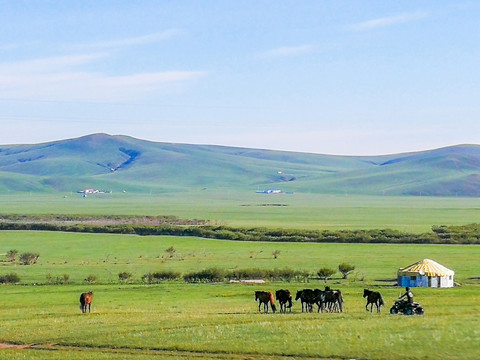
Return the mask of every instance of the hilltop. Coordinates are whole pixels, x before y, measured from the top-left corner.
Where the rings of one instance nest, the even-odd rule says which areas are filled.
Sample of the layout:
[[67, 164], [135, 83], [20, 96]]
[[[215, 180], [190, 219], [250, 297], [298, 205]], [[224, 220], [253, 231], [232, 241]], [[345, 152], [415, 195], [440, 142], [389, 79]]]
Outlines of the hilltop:
[[70, 192], [91, 188], [109, 191], [150, 192], [175, 192], [206, 188], [223, 190], [233, 188], [252, 191], [268, 189], [280, 189], [284, 191], [338, 194], [394, 195], [452, 196], [480, 197], [480, 145], [461, 145], [419, 152], [378, 156], [340, 156], [219, 146], [180, 144], [146, 141], [127, 136], [100, 134], [93, 134], [84, 137], [30, 145], [0, 145], [0, 193], [15, 192]]

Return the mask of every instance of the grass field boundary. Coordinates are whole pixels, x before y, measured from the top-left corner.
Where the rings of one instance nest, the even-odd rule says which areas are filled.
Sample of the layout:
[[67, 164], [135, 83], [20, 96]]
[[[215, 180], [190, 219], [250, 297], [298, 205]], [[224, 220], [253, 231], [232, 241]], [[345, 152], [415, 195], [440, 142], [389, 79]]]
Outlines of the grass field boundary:
[[101, 217], [99, 217], [99, 224], [65, 221], [39, 221], [33, 218], [27, 221], [5, 221], [0, 215], [0, 230], [48, 231], [91, 233], [126, 234], [146, 236], [161, 235], [198, 237], [212, 239], [243, 241], [278, 242], [307, 242], [330, 243], [423, 244], [480, 244], [480, 224], [475, 223], [461, 226], [434, 225], [429, 233], [416, 234], [390, 229], [364, 230], [313, 230], [257, 228], [259, 227], [245, 228], [205, 225], [185, 226], [168, 224], [154, 225], [148, 225], [133, 223], [129, 224], [123, 222], [119, 224], [101, 225]]

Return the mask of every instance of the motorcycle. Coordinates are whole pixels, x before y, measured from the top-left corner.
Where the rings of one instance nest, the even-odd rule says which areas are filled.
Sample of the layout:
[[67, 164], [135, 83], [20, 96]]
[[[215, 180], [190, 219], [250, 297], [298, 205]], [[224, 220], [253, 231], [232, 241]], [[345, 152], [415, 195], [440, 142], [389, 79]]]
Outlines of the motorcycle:
[[401, 299], [397, 299], [399, 300], [395, 300], [394, 304], [391, 308], [390, 310], [390, 314], [395, 315], [400, 313], [406, 315], [424, 315], [424, 310], [422, 306], [418, 303], [417, 302], [409, 303], [408, 301]]

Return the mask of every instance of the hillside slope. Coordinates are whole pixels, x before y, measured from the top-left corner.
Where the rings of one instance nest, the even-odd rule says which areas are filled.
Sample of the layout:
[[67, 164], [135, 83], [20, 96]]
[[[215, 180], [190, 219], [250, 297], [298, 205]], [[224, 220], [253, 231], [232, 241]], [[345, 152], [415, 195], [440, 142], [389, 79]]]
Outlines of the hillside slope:
[[214, 188], [222, 189], [235, 188], [252, 191], [276, 188], [286, 191], [340, 194], [465, 196], [480, 196], [480, 145], [464, 145], [414, 153], [379, 156], [338, 156], [230, 147], [150, 142], [126, 136], [113, 136], [105, 134], [94, 134], [78, 138], [33, 145], [18, 145], [0, 146], [0, 193], [24, 191], [44, 192], [61, 191], [76, 191], [88, 188], [102, 189], [107, 191], [156, 192], [185, 191], [191, 189]]

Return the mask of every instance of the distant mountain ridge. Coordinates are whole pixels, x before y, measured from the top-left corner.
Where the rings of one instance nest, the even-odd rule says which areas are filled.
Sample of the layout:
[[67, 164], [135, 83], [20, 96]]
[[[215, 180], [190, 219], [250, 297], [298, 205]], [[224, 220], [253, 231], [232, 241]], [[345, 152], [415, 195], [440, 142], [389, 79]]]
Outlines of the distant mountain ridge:
[[123, 135], [93, 134], [77, 138], [30, 145], [0, 145], [0, 193], [15, 192], [68, 192], [91, 188], [113, 191], [148, 192], [174, 192], [208, 188], [226, 189], [231, 188], [254, 191], [260, 189], [279, 189], [283, 191], [337, 194], [452, 196], [480, 197], [480, 145], [460, 145], [419, 152], [377, 156], [340, 156], [208, 145], [193, 145], [146, 141]]

